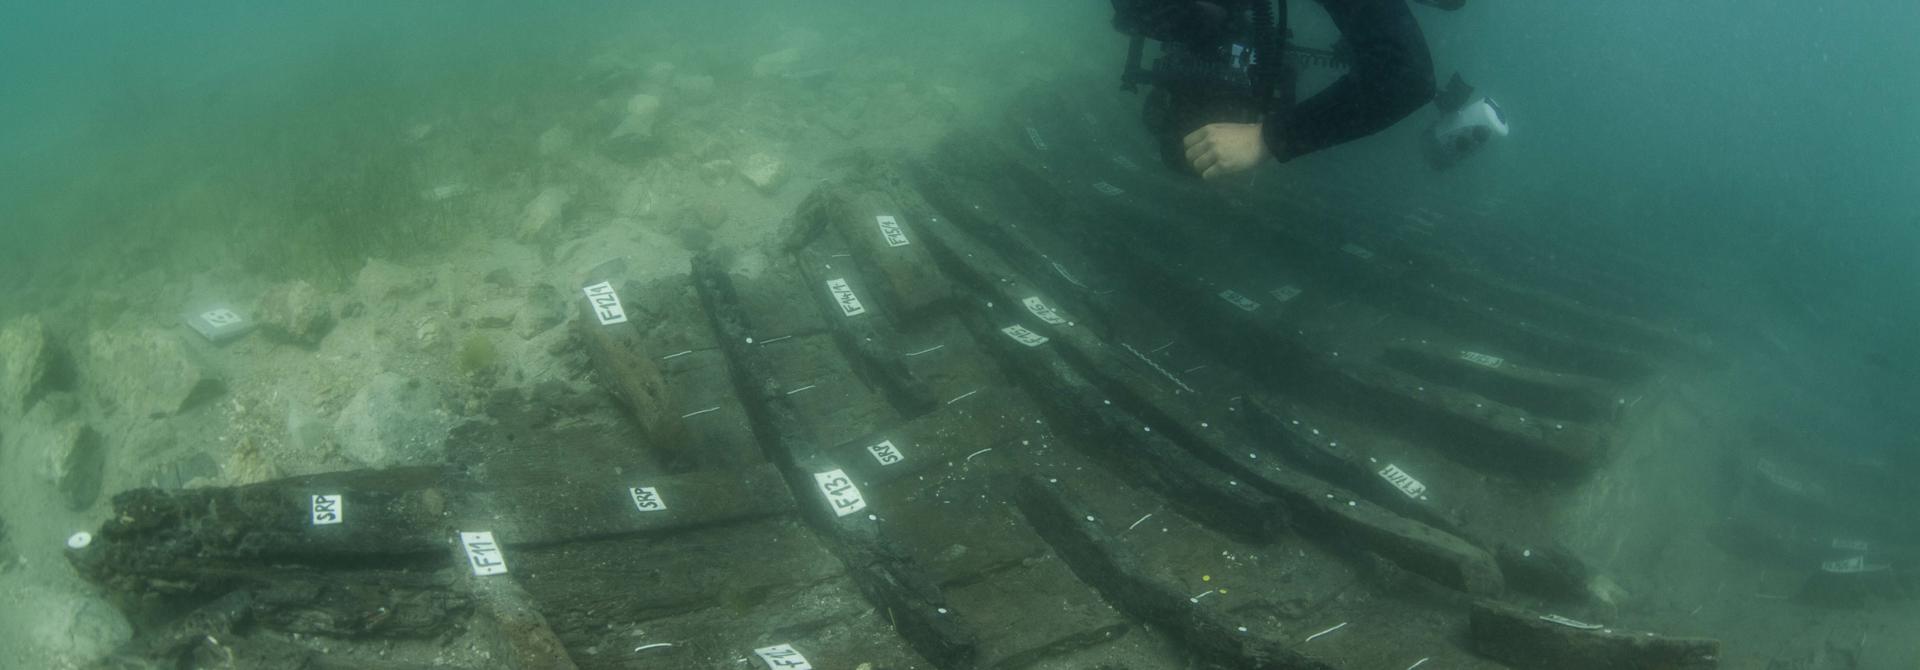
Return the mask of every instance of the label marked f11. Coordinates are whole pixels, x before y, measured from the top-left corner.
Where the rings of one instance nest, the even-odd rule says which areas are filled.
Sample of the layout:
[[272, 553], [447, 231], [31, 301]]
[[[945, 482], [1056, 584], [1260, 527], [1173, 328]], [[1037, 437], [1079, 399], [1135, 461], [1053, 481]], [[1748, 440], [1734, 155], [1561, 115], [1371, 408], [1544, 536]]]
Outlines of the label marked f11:
[[499, 547], [490, 531], [459, 533], [460, 540], [475, 576], [488, 576], [508, 573], [508, 569]]

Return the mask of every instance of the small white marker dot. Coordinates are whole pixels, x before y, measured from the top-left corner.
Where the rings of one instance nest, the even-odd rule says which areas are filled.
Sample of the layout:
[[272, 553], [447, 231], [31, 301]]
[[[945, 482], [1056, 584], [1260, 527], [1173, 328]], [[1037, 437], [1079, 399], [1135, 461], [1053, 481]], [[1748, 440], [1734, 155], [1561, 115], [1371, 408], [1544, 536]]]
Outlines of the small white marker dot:
[[71, 549], [77, 550], [85, 548], [91, 544], [93, 538], [90, 533], [82, 531], [75, 533], [69, 537], [66, 544]]

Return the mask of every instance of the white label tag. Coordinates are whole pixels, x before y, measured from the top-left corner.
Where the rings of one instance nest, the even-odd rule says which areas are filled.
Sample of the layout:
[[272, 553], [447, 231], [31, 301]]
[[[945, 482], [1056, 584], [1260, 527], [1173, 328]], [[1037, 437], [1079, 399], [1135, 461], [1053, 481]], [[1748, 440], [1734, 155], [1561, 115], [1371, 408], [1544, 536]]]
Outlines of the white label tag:
[[910, 244], [909, 240], [894, 216], [877, 216], [877, 223], [880, 231], [889, 247], [898, 247]]
[[1604, 626], [1597, 624], [1591, 624], [1571, 619], [1563, 616], [1550, 614], [1537, 617], [1541, 620], [1560, 625], [1583, 630], [1593, 630], [1600, 629]]
[[1027, 136], [1032, 144], [1037, 150], [1044, 151], [1048, 151], [1048, 146], [1042, 139], [1038, 130], [1031, 126], [1026, 127]]
[[1408, 497], [1418, 499], [1426, 492], [1427, 488], [1424, 484], [1390, 463], [1377, 474], [1407, 495]]
[[1046, 323], [1058, 325], [1065, 324], [1067, 320], [1046, 304], [1038, 297], [1028, 297], [1023, 300], [1023, 304], [1037, 317]]
[[1261, 306], [1258, 302], [1254, 301], [1239, 293], [1230, 289], [1221, 291], [1218, 296], [1224, 300], [1245, 311], [1252, 312], [1258, 310]]
[[827, 281], [827, 286], [842, 310], [845, 316], [853, 316], [865, 313], [864, 307], [845, 279], [841, 278]]
[[217, 328], [237, 324], [243, 321], [241, 316], [229, 309], [222, 308], [208, 311], [201, 314], [200, 318], [210, 326]]
[[1832, 548], [1840, 550], [1856, 551], [1863, 552], [1870, 551], [1870, 543], [1865, 540], [1834, 538], [1831, 543]]
[[866, 505], [859, 491], [841, 468], [829, 471], [815, 474], [816, 482], [838, 516], [845, 516], [865, 509]]
[[1472, 352], [1462, 352], [1460, 358], [1467, 361], [1491, 368], [1499, 368], [1504, 362], [1503, 358]]
[[1020, 343], [1030, 347], [1038, 346], [1047, 342], [1048, 338], [1017, 325], [1001, 328], [1003, 333]]
[[1101, 194], [1108, 196], [1117, 196], [1123, 194], [1125, 190], [1103, 181], [1094, 183], [1092, 187]]
[[796, 650], [789, 644], [780, 644], [754, 650], [756, 654], [773, 670], [813, 670], [813, 666]]
[[904, 454], [889, 440], [868, 447], [867, 449], [881, 466], [885, 466], [894, 464], [904, 461]]
[[460, 539], [475, 575], [482, 576], [504, 574], [509, 571], [500, 550], [490, 530], [481, 532], [459, 532]]
[[614, 289], [609, 282], [603, 282], [585, 287], [583, 291], [594, 309], [596, 317], [601, 325], [611, 325], [625, 323], [627, 319], [619, 299]]
[[1856, 556], [1851, 558], [1822, 562], [1822, 570], [1826, 572], [1843, 574], [1864, 572], [1866, 567], [1864, 557]]
[[1269, 291], [1275, 300], [1282, 303], [1290, 301], [1303, 293], [1304, 290], [1292, 285], [1288, 285]]
[[1374, 253], [1367, 249], [1354, 244], [1349, 243], [1342, 246], [1343, 251], [1362, 260], [1370, 260], [1374, 258]]
[[1111, 158], [1114, 163], [1130, 171], [1139, 171], [1139, 166], [1129, 158], [1123, 155], [1116, 154]]
[[667, 507], [655, 487], [647, 486], [645, 487], [630, 487], [630, 495], [637, 509], [642, 512], [652, 512], [665, 511]]
[[340, 524], [344, 520], [343, 497], [337, 494], [332, 495], [312, 495], [312, 525], [318, 525]]

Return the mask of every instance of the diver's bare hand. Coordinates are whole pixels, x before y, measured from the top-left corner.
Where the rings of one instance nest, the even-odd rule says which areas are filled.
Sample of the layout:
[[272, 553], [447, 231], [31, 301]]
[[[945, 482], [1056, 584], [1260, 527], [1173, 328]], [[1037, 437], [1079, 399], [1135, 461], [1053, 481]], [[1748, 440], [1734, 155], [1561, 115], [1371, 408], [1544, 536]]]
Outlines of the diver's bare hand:
[[1261, 124], [1214, 123], [1203, 127], [1185, 137], [1186, 157], [1197, 174], [1209, 179], [1252, 169], [1269, 158], [1270, 154], [1264, 143]]

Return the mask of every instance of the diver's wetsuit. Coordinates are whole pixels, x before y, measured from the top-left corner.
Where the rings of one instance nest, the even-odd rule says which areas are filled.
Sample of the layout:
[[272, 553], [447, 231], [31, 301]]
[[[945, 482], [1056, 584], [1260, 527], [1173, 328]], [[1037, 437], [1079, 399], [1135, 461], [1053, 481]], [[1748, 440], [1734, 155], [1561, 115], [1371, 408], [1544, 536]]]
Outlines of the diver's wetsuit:
[[1328, 12], [1350, 49], [1351, 70], [1328, 88], [1284, 111], [1279, 111], [1264, 121], [1263, 134], [1270, 153], [1281, 162], [1384, 130], [1433, 100], [1435, 89], [1432, 59], [1424, 36], [1405, 0], [1315, 0]]

